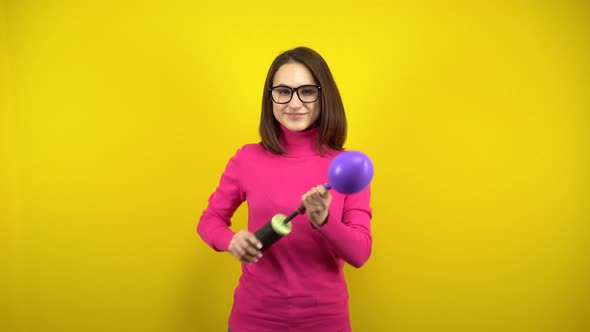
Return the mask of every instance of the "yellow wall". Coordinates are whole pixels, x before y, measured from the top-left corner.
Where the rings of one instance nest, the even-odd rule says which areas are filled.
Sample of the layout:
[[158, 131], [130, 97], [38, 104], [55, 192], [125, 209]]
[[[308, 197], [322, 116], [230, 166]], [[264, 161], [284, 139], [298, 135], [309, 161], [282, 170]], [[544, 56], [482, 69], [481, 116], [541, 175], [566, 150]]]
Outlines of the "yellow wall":
[[[229, 157], [242, 143], [258, 141], [257, 128], [263, 81], [270, 62], [281, 51], [301, 44], [313, 47], [326, 57], [340, 86], [350, 121], [348, 147], [365, 151], [374, 159], [374, 253], [363, 269], [347, 268], [354, 331], [590, 331], [589, 312], [589, 130], [588, 6], [584, 1], [488, 3], [430, 1], [393, 3], [386, 1], [269, 2], [264, 4], [200, 5], [201, 1], [66, 1], [4, 0], [0, 6], [1, 113], [0, 178], [0, 331], [224, 331], [240, 266], [229, 255], [212, 252], [195, 234], [195, 224]], [[236, 215], [236, 227], [245, 226], [244, 208]]]

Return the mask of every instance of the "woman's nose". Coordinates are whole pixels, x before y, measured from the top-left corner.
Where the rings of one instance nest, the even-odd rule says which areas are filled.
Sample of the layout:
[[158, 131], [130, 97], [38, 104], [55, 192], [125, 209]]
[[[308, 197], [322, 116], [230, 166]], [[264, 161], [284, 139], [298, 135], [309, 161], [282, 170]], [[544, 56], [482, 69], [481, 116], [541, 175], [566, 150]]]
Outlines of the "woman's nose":
[[298, 93], [294, 93], [290, 102], [289, 101], [289, 106], [292, 108], [300, 108], [302, 105], [302, 103], [299, 97]]

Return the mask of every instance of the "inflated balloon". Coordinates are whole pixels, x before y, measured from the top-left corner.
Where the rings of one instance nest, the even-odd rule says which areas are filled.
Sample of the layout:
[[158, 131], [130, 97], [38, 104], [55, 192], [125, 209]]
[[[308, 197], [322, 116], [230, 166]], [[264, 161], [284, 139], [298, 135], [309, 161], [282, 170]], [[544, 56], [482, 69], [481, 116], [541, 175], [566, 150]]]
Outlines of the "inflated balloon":
[[373, 175], [373, 165], [369, 157], [364, 153], [357, 151], [347, 151], [341, 153], [333, 159], [329, 167], [328, 174], [328, 184], [324, 185], [328, 189], [332, 188], [338, 192], [344, 194], [351, 194], [360, 192], [371, 182]]
[[[328, 183], [324, 184], [325, 189], [333, 189], [342, 194], [353, 194], [362, 191], [372, 180], [374, 171], [372, 162], [366, 154], [358, 151], [344, 151], [334, 158], [330, 164], [328, 171]], [[304, 204], [300, 204], [292, 214], [286, 217], [280, 213], [276, 215], [266, 224], [257, 231], [254, 235], [263, 243], [262, 251], [266, 250], [274, 243], [284, 236], [290, 233], [292, 228], [290, 221], [299, 214], [303, 214], [305, 210]]]

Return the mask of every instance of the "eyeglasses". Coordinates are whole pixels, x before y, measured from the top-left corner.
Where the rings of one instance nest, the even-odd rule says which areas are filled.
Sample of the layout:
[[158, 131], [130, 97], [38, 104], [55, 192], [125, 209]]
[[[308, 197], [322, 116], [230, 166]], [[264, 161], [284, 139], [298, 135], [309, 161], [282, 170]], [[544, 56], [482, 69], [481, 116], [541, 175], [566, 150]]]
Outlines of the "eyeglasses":
[[281, 85], [281, 86], [270, 87], [271, 96], [273, 101], [278, 104], [285, 104], [290, 102], [295, 92], [302, 103], [311, 103], [317, 101], [319, 97], [320, 87], [319, 85], [303, 85], [296, 88], [293, 88], [286, 86]]

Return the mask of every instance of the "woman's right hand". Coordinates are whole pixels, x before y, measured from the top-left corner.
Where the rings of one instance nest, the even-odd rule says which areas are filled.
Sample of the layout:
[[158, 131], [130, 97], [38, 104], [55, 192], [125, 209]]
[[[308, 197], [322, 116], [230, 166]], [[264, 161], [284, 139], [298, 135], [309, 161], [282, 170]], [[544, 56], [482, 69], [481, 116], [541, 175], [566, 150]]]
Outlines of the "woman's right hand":
[[254, 234], [246, 230], [241, 230], [233, 236], [229, 244], [228, 249], [229, 252], [240, 261], [245, 264], [253, 263], [258, 261], [262, 256], [260, 249], [262, 248], [262, 243], [256, 238]]

